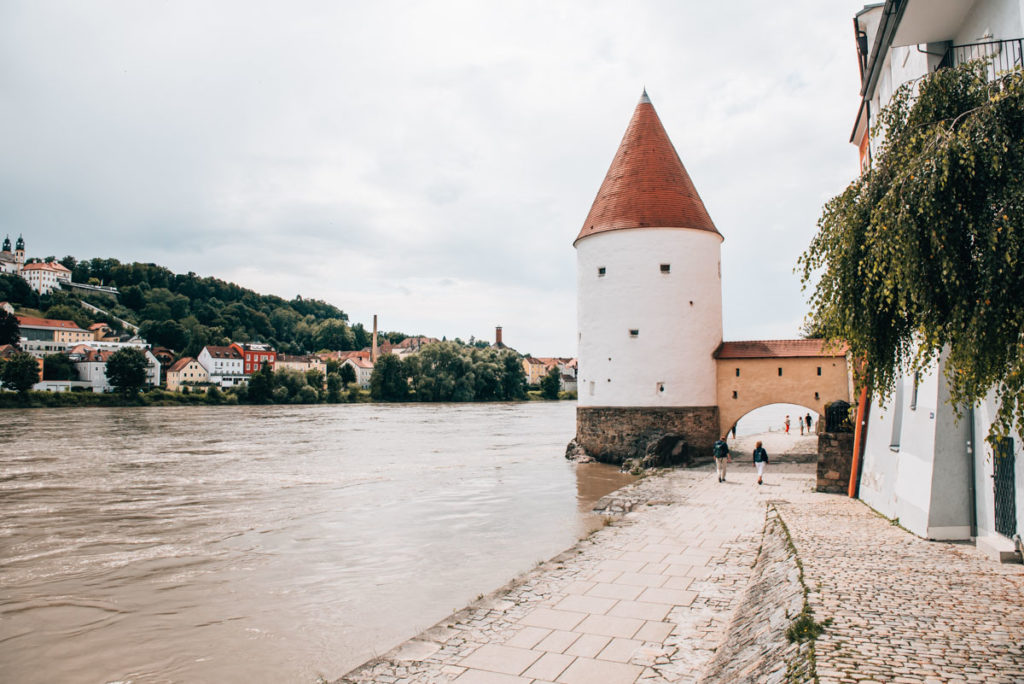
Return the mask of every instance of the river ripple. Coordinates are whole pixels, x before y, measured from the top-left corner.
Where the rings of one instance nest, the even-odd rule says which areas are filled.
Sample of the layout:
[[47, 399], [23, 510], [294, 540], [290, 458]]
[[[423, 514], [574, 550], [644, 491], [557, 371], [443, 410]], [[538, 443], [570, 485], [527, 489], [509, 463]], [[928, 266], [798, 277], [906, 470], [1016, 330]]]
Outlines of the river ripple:
[[0, 413], [0, 667], [3, 682], [309, 682], [321, 674], [330, 679], [405, 639], [569, 545], [596, 523], [588, 511], [593, 500], [629, 481], [613, 469], [598, 465], [574, 466], [563, 459], [564, 445], [574, 431], [574, 403], [445, 405], [351, 405], [295, 407], [191, 407], [6, 411]]

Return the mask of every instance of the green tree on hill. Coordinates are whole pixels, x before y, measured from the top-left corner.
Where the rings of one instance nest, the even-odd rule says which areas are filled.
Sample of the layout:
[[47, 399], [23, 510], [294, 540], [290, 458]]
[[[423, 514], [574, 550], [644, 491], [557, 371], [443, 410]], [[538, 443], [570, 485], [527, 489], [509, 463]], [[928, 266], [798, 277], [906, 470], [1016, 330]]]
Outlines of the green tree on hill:
[[341, 364], [338, 374], [343, 385], [346, 386], [357, 381], [357, 379], [355, 370], [351, 364]]
[[146, 384], [146, 374], [148, 362], [144, 352], [139, 349], [131, 347], [124, 347], [111, 354], [107, 361], [106, 368], [107, 381], [117, 390], [125, 394], [135, 394]]
[[78, 380], [78, 374], [72, 362], [67, 355], [59, 354], [51, 354], [44, 357], [43, 376], [45, 380]]
[[16, 316], [7, 312], [6, 310], [0, 309], [0, 345], [9, 344], [20, 349], [20, 337], [21, 339], [20, 327]]
[[269, 364], [264, 364], [261, 369], [249, 377], [247, 392], [247, 397], [250, 403], [261, 404], [271, 403], [273, 400], [273, 395], [276, 384], [275, 374]]
[[557, 366], [553, 366], [541, 380], [540, 383], [541, 396], [546, 399], [557, 399], [560, 386], [560, 372]]
[[370, 390], [372, 399], [379, 401], [400, 401], [406, 399], [408, 394], [408, 381], [403, 362], [395, 354], [385, 354], [377, 359], [371, 377]]
[[17, 352], [3, 361], [2, 369], [0, 369], [0, 382], [4, 388], [16, 391], [24, 398], [35, 383], [39, 381], [39, 366], [36, 359], [26, 352]]

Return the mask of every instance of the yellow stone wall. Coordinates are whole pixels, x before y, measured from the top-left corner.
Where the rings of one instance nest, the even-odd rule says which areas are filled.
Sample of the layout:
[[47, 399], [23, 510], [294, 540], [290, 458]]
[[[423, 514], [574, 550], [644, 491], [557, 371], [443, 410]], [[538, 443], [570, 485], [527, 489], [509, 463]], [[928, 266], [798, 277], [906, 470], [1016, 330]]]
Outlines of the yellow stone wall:
[[[849, 378], [846, 359], [841, 357], [747, 358], [717, 360], [717, 384], [720, 430], [723, 434], [748, 412], [766, 405], [778, 403], [789, 403], [804, 406], [823, 416], [825, 404], [838, 400], [851, 401]], [[796, 430], [796, 416], [792, 424]]]

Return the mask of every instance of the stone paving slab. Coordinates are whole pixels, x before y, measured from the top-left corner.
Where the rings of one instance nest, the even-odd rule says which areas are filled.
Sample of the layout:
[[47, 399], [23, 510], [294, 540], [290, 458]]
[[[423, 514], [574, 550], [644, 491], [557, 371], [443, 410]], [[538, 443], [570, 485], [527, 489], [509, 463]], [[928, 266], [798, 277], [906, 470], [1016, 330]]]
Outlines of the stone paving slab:
[[694, 682], [714, 654], [737, 601], [747, 583], [765, 522], [765, 502], [786, 492], [809, 491], [813, 481], [809, 473], [777, 474], [768, 486], [757, 487], [752, 466], [746, 474], [739, 465], [726, 483], [719, 483], [710, 469], [672, 471], [643, 479], [617, 494], [618, 509], [633, 511], [502, 590], [456, 614], [402, 647], [349, 673], [339, 682], [556, 682]]
[[[815, 466], [802, 464], [768, 470], [765, 486], [757, 486], [752, 466], [735, 462], [726, 483], [719, 483], [709, 470], [677, 470], [646, 478], [618, 493], [609, 507], [629, 512], [576, 546], [385, 655], [345, 675], [339, 682], [517, 682], [527, 683], [812, 681], [817, 676], [823, 684], [862, 682], [1024, 682], [1024, 567], [995, 565], [969, 546], [922, 541], [878, 516], [859, 501], [813, 492]], [[832, 620], [817, 641], [798, 645], [782, 641], [796, 604], [805, 601], [818, 622]], [[806, 597], [794, 595], [793, 565], [781, 563], [788, 557], [801, 560]], [[772, 531], [783, 526], [789, 536], [784, 544]], [[795, 668], [793, 658], [807, 661]]]

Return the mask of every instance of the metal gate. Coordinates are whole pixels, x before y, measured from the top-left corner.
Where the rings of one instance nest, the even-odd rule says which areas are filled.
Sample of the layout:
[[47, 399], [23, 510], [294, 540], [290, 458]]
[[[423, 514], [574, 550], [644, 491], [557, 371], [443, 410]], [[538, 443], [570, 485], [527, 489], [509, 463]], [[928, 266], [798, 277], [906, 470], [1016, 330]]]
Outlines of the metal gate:
[[1012, 538], [1016, 533], [1015, 477], [1014, 472], [1014, 442], [1012, 438], [1005, 438], [999, 442], [998, 451], [994, 460], [994, 498], [995, 528], [998, 533]]

